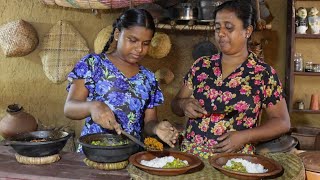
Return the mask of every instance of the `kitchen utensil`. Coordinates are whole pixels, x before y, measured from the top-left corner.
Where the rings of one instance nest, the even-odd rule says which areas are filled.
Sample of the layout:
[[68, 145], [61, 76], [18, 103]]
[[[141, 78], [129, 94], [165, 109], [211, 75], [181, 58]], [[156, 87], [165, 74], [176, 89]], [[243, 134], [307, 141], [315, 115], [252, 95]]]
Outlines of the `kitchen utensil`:
[[180, 3], [175, 7], [176, 9], [178, 14], [177, 15], [176, 19], [181, 20], [193, 20], [197, 19], [197, 15], [198, 13], [196, 7], [191, 3]]
[[146, 10], [151, 14], [155, 21], [162, 21], [166, 19], [170, 18], [170, 14], [168, 10], [164, 8], [157, 4], [153, 3], [149, 3], [145, 4], [142, 4], [135, 7], [137, 8], [141, 8]]
[[319, 162], [320, 156], [320, 151], [307, 151], [305, 152], [299, 153], [298, 155], [301, 159], [303, 162], [305, 166], [306, 170], [315, 172], [320, 173], [320, 160]]
[[222, 1], [210, 0], [201, 0], [199, 1], [198, 10], [198, 19], [201, 20], [213, 20], [213, 15], [215, 8], [221, 4], [222, 4]]
[[297, 138], [293, 137], [288, 134], [286, 134], [278, 138], [268, 141], [259, 143], [255, 146], [256, 148], [256, 152], [259, 154], [271, 153], [282, 152], [290, 152], [298, 143], [298, 142]]
[[122, 129], [121, 128], [121, 133], [137, 144], [142, 147], [142, 148], [147, 149], [143, 142], [142, 142], [133, 136], [128, 133]]
[[[166, 151], [166, 154], [154, 152], [145, 151], [141, 152], [140, 152], [133, 155], [129, 158], [129, 162], [135, 166], [148, 173], [151, 174], [162, 176], [173, 176], [182, 174], [190, 172], [190, 171], [195, 172], [202, 169], [203, 168], [203, 164], [201, 160], [197, 157], [191, 154], [186, 153], [177, 151]], [[181, 160], [187, 160], [189, 165], [189, 166], [184, 167], [180, 168], [156, 168], [145, 166], [141, 164], [141, 160], [151, 160], [158, 157], [162, 157], [165, 156], [173, 156], [174, 158], [178, 158]]]
[[[244, 154], [236, 153], [223, 153], [213, 156], [209, 157], [209, 163], [215, 168], [224, 174], [230, 177], [237, 178], [235, 179], [254, 180], [258, 180], [270, 177], [275, 177], [283, 172], [283, 168], [282, 167], [279, 163], [272, 159], [259, 155]], [[266, 169], [268, 169], [268, 171], [264, 173], [244, 173], [227, 169], [226, 169], [222, 167], [226, 164], [228, 160], [232, 159], [234, 158], [241, 158], [248, 161], [253, 163], [260, 164]]]
[[[111, 163], [124, 161], [128, 159], [130, 155], [134, 154], [135, 153], [139, 150], [139, 146], [135, 145], [137, 144], [126, 137], [127, 136], [114, 134], [98, 133], [94, 133], [96, 134], [88, 134], [84, 136], [82, 136], [78, 139], [78, 143], [82, 145], [82, 149], [86, 157], [90, 160], [96, 162], [107, 163]], [[91, 145], [92, 141], [98, 141], [107, 142], [111, 146]], [[127, 140], [129, 144], [118, 145], [116, 144]], [[114, 144], [114, 146], [111, 145]]]
[[6, 142], [9, 145], [19, 154], [23, 156], [32, 157], [39, 157], [48, 156], [52, 155], [57, 154], [62, 150], [70, 136], [72, 136], [68, 133], [63, 131], [33, 131], [35, 132], [31, 132], [19, 134], [9, 138]]

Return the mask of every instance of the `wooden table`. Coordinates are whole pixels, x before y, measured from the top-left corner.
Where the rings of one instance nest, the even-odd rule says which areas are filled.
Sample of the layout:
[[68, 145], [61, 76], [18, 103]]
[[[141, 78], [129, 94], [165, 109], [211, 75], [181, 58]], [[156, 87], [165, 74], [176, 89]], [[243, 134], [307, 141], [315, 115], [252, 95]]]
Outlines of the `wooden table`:
[[15, 151], [9, 146], [0, 146], [0, 179], [4, 179], [8, 180], [13, 179], [17, 180], [18, 179], [28, 180], [43, 179], [49, 180], [53, 179], [57, 180], [68, 179], [73, 179], [104, 180], [108, 179], [125, 180], [130, 179], [130, 176], [126, 169], [114, 171], [107, 171], [94, 169], [86, 166], [83, 160], [86, 157], [82, 154], [71, 152], [63, 152], [60, 154], [61, 158], [60, 160], [54, 163], [45, 165], [27, 165], [21, 164], [16, 161], [15, 155]]

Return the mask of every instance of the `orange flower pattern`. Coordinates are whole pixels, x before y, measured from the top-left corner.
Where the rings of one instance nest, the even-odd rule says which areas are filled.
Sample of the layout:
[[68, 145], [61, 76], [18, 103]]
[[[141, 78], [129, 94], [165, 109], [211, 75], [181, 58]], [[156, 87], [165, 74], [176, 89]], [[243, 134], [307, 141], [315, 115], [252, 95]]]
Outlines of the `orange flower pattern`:
[[[189, 119], [186, 128], [184, 141], [182, 143], [181, 150], [187, 152], [197, 155], [203, 158], [207, 158], [214, 154], [212, 146], [218, 143], [217, 138], [225, 133], [229, 131], [237, 131], [252, 128], [257, 126], [258, 118], [262, 109], [273, 105], [283, 98], [283, 91], [281, 83], [274, 69], [270, 66], [258, 59], [254, 53], [250, 52], [246, 61], [227, 77], [222, 80], [221, 54], [216, 54], [211, 57], [207, 56], [199, 58], [193, 65], [187, 74], [184, 79], [187, 86], [193, 90], [193, 97], [197, 99], [202, 106], [210, 113], [210, 115], [195, 119]], [[248, 144], [239, 152], [244, 153], [254, 153], [254, 145]]]

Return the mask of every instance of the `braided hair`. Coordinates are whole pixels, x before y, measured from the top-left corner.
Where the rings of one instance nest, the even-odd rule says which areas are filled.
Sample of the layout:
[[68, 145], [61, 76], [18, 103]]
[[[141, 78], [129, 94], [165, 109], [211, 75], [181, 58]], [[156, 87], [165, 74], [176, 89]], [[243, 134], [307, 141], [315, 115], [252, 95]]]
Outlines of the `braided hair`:
[[114, 21], [113, 25], [113, 29], [110, 35], [109, 39], [106, 44], [103, 50], [103, 52], [107, 52], [110, 46], [114, 39], [114, 33], [117, 28], [120, 31], [124, 29], [127, 29], [131, 27], [136, 26], [144, 27], [153, 31], [153, 35], [155, 31], [155, 26], [154, 21], [152, 16], [147, 10], [143, 9], [132, 8], [127, 10], [118, 18]]

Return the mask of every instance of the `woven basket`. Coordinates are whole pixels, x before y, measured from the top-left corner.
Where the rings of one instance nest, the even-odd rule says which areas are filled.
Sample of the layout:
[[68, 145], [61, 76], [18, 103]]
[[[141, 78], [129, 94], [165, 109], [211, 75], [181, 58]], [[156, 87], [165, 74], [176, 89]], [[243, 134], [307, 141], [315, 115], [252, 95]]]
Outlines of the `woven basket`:
[[89, 49], [86, 42], [76, 29], [66, 21], [59, 21], [44, 37], [42, 44], [40, 55], [42, 61], [43, 67], [45, 74], [52, 82], [56, 83], [60, 83], [66, 80], [68, 74], [73, 68], [77, 61], [85, 55], [89, 53]]
[[[98, 54], [102, 52], [106, 43], [109, 39], [111, 33], [113, 29], [112, 25], [110, 25], [104, 28], [98, 33], [96, 38], [94, 42], [94, 52]], [[112, 52], [115, 49], [116, 45], [116, 41], [113, 41], [107, 52], [108, 53]]]
[[38, 44], [38, 36], [36, 31], [32, 25], [27, 22], [23, 20], [18, 20], [16, 21], [10, 22], [0, 26], [0, 45], [6, 57], [18, 57], [26, 55], [30, 53], [35, 49]]
[[152, 39], [151, 44], [148, 50], [148, 55], [152, 57], [153, 58], [162, 58], [166, 56], [167, 56], [171, 49], [171, 41], [168, 35], [164, 33], [155, 33], [154, 37]]
[[[60, 6], [67, 7], [85, 9], [105, 9], [124, 8], [132, 6], [135, 6], [146, 3], [151, 3], [154, 1], [152, 0], [71, 0], [73, 1], [67, 0], [55, 0], [55, 3]], [[52, 5], [51, 1], [50, 1], [47, 3], [48, 0], [43, 0], [45, 4]]]

